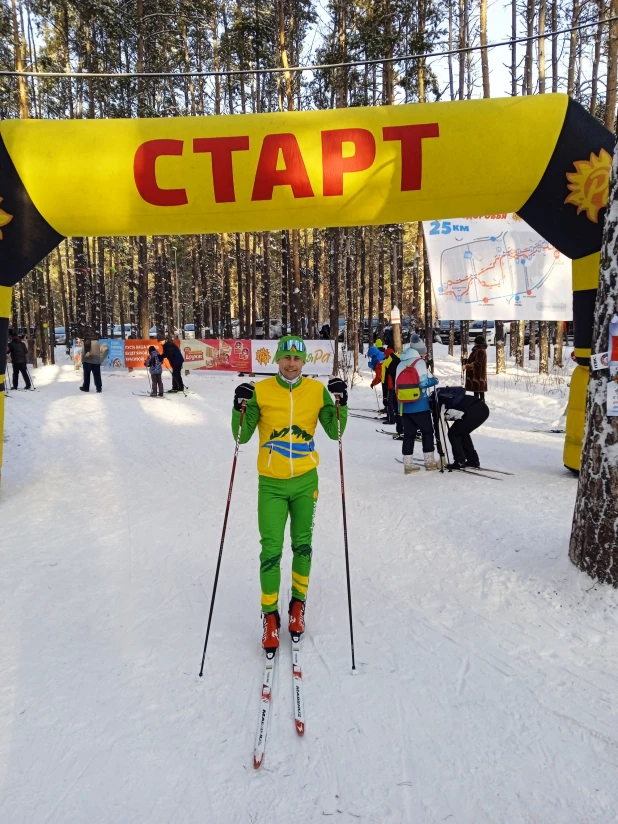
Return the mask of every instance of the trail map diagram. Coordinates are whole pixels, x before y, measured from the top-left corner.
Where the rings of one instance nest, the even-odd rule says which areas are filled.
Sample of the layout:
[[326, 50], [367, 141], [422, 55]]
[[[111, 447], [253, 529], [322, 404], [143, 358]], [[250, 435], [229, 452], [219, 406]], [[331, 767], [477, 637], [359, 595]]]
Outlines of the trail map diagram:
[[433, 287], [440, 319], [447, 320], [568, 320], [572, 319], [571, 262], [516, 215], [497, 215], [448, 221], [431, 221], [423, 223]]

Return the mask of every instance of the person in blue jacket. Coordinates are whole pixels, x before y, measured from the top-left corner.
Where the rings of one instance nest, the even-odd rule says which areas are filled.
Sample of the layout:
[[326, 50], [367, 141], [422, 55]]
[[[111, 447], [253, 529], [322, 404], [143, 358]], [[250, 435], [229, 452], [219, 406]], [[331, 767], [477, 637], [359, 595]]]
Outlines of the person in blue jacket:
[[371, 370], [375, 372], [377, 364], [383, 362], [384, 358], [384, 353], [375, 345], [373, 345], [368, 348], [367, 353], [369, 360], [368, 364]]
[[413, 460], [413, 453], [417, 432], [421, 431], [425, 470], [437, 470], [439, 466], [434, 455], [434, 437], [432, 417], [427, 393], [428, 389], [438, 384], [438, 380], [434, 377], [429, 375], [425, 361], [427, 350], [426, 345], [417, 334], [412, 334], [409, 347], [402, 353], [396, 375], [396, 394], [398, 394], [397, 386], [401, 386], [400, 377], [407, 367], [413, 366], [418, 374], [419, 381], [418, 388], [413, 394], [418, 394], [418, 398], [411, 402], [399, 402], [399, 412], [402, 417], [404, 438], [402, 445], [402, 451], [404, 466], [404, 473], [409, 474], [421, 469]]

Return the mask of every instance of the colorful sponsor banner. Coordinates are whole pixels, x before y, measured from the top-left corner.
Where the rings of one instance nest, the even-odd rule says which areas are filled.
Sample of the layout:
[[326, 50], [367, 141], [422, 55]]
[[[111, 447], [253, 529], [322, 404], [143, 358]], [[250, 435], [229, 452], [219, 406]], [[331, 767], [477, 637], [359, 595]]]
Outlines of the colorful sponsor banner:
[[[144, 362], [147, 358], [149, 353], [148, 350], [150, 346], [154, 346], [160, 354], [162, 351], [162, 344], [154, 339], [128, 339], [124, 341], [124, 363], [127, 368], [144, 368]], [[166, 359], [163, 364], [165, 368], [170, 368]], [[181, 341], [175, 340], [177, 346]], [[123, 341], [118, 342], [123, 344]]]
[[[307, 348], [307, 356], [305, 373], [312, 375], [332, 375], [334, 356], [332, 341], [315, 341], [309, 340], [304, 342]], [[262, 373], [276, 373], [279, 369], [273, 359], [277, 349], [278, 341], [274, 340], [257, 341], [252, 340], [252, 366], [251, 371], [257, 374]]]
[[499, 214], [448, 220], [425, 221], [423, 226], [438, 317], [443, 320], [573, 320], [571, 279], [572, 275], [571, 261], [545, 240], [516, 214]]
[[252, 344], [251, 340], [229, 339], [191, 339], [179, 341], [179, 346], [184, 358], [184, 370], [197, 370], [233, 372], [251, 372], [251, 352]]
[[100, 339], [100, 344], [103, 368], [125, 368], [125, 341], [121, 339]]

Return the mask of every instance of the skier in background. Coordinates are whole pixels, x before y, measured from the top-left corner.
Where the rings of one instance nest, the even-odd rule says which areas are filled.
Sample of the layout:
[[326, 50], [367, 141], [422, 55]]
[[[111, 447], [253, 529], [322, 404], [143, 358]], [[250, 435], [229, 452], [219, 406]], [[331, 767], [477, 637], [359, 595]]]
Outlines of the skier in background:
[[425, 361], [428, 348], [417, 334], [412, 334], [409, 347], [402, 354], [397, 368], [394, 393], [402, 421], [403, 437], [402, 452], [405, 475], [421, 470], [419, 466], [414, 463], [413, 456], [414, 445], [418, 431], [421, 431], [425, 470], [435, 470], [439, 468], [434, 455], [434, 443], [433, 424], [427, 390], [439, 383], [435, 377], [429, 375]]
[[159, 397], [163, 397], [164, 393], [164, 389], [162, 379], [162, 363], [163, 357], [159, 353], [155, 347], [151, 345], [148, 350], [149, 354], [143, 365], [148, 368], [151, 378], [151, 396], [156, 397], [158, 392]]
[[487, 344], [482, 334], [475, 337], [475, 344], [463, 368], [466, 374], [465, 383], [465, 390], [473, 393], [476, 398], [484, 401], [487, 388]]
[[471, 438], [471, 433], [483, 424], [489, 416], [489, 409], [486, 403], [478, 398], [466, 395], [463, 387], [445, 387], [435, 392], [438, 405], [445, 408], [445, 419], [454, 423], [449, 427], [448, 436], [452, 448], [453, 460], [447, 467], [452, 470], [461, 470], [467, 467], [474, 468], [481, 468], [480, 460]]
[[31, 383], [27, 368], [27, 358], [28, 350], [26, 344], [16, 332], [12, 337], [11, 342], [8, 344], [7, 351], [10, 356], [13, 369], [13, 377], [12, 384], [13, 390], [17, 390], [20, 373], [25, 381], [25, 389], [31, 389]]
[[312, 556], [312, 534], [318, 495], [318, 474], [319, 456], [315, 450], [314, 435], [319, 420], [330, 439], [338, 440], [337, 411], [329, 392], [339, 397], [342, 432], [347, 422], [347, 391], [345, 381], [336, 377], [329, 378], [328, 391], [321, 382], [302, 376], [307, 353], [304, 341], [299, 336], [289, 335], [279, 341], [275, 357], [280, 372], [255, 384], [243, 383], [235, 391], [231, 430], [237, 438], [243, 402], [246, 407], [240, 439], [241, 444], [248, 442], [257, 427], [259, 435], [258, 468], [258, 522], [262, 549], [260, 555], [261, 606], [263, 616], [263, 649], [273, 650], [279, 647], [280, 616], [278, 609], [280, 582], [280, 569], [285, 527], [289, 515], [293, 557], [292, 566], [292, 595], [289, 607], [289, 632], [299, 636], [305, 629], [305, 606]]
[[82, 357], [83, 379], [83, 383], [79, 390], [89, 393], [90, 381], [90, 377], [92, 374], [94, 381], [97, 394], [102, 392], [101, 368], [102, 356], [99, 340], [94, 337], [89, 330], [84, 337], [84, 347]]
[[167, 338], [163, 344], [162, 350], [163, 359], [167, 359], [172, 369], [172, 389], [167, 392], [181, 392], [185, 389], [182, 377], [182, 365], [185, 361], [179, 348], [171, 338]]

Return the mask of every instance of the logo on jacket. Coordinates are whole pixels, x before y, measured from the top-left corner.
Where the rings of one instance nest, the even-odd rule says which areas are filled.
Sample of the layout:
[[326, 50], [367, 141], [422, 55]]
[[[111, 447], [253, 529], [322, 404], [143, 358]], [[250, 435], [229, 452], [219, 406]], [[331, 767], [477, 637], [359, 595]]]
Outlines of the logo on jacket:
[[[313, 452], [315, 448], [315, 444], [312, 436], [301, 428], [295, 425], [291, 427], [285, 427], [280, 430], [273, 430], [269, 440], [261, 446], [275, 452], [287, 458], [297, 459], [305, 457]], [[289, 436], [290, 432], [297, 438], [304, 442], [290, 441], [289, 437], [285, 440], [278, 440]]]
[[569, 181], [568, 188], [571, 192], [563, 202], [577, 206], [577, 215], [584, 211], [591, 222], [598, 223], [598, 212], [607, 205], [609, 192], [609, 177], [612, 160], [611, 155], [602, 148], [598, 156], [591, 152], [589, 160], [574, 161], [576, 172], [567, 173], [566, 176]]
[[[0, 240], [3, 239], [2, 227], [5, 226], [12, 221], [13, 215], [7, 213], [4, 209], [0, 208]], [[0, 197], [0, 203], [4, 200]]]

